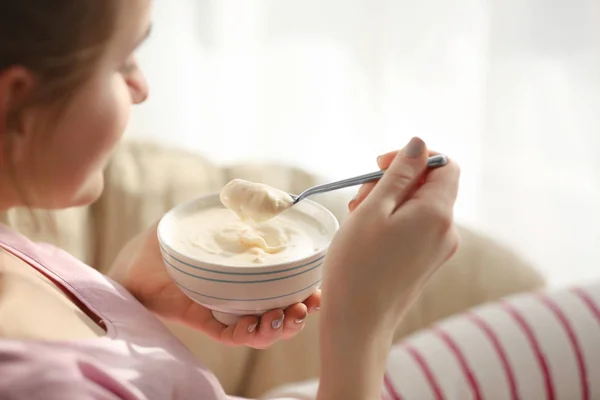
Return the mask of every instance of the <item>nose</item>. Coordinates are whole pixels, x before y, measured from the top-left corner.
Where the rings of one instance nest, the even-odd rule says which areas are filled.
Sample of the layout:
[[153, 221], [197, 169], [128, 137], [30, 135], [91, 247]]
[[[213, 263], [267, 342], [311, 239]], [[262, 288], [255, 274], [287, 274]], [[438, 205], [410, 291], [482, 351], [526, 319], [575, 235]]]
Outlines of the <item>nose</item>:
[[149, 87], [146, 79], [141, 72], [136, 72], [135, 76], [132, 78], [132, 82], [130, 84], [132, 95], [132, 102], [137, 105], [143, 103], [148, 99], [149, 95]]
[[147, 80], [139, 67], [136, 62], [135, 68], [127, 80], [127, 83], [130, 89], [133, 104], [140, 104], [146, 101], [149, 96], [149, 86]]

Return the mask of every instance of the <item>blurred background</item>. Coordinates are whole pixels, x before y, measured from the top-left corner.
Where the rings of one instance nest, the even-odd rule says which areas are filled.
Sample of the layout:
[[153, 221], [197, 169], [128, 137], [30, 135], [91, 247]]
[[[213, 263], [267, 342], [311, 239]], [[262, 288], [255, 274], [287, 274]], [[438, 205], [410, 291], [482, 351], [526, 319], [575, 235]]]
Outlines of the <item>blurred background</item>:
[[568, 285], [600, 278], [600, 29], [600, 3], [596, 0], [337, 0], [173, 0], [155, 2], [154, 34], [140, 51], [139, 60], [151, 85], [151, 100], [136, 109], [127, 136], [157, 141], [197, 152], [223, 164], [249, 160], [282, 162], [296, 165], [329, 179], [339, 179], [376, 170], [375, 156], [402, 147], [414, 134], [424, 138], [432, 148], [448, 154], [462, 165], [463, 177], [456, 217], [460, 223], [479, 230], [511, 246], [544, 273], [552, 285]]

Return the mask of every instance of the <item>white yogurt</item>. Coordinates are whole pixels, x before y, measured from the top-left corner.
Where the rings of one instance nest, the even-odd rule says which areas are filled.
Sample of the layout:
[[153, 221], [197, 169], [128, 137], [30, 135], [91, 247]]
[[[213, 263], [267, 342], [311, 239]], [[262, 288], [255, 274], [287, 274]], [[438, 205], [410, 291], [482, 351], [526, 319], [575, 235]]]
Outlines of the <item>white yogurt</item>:
[[242, 220], [233, 211], [216, 206], [182, 216], [178, 223], [178, 228], [174, 235], [174, 246], [182, 253], [205, 262], [222, 265], [243, 266], [271, 265], [298, 260], [322, 250], [328, 246], [330, 237], [319, 222], [310, 216], [291, 208], [284, 213], [264, 223], [257, 223], [251, 220]]

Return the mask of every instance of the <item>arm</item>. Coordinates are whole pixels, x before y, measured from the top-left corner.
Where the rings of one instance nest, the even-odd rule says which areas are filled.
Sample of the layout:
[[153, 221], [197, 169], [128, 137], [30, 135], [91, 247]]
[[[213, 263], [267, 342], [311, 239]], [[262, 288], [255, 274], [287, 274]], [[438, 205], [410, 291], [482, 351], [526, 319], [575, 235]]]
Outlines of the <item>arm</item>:
[[387, 356], [392, 343], [391, 335], [374, 333], [367, 335], [363, 333], [346, 332], [335, 334], [333, 330], [330, 334], [322, 335], [322, 355], [321, 378], [317, 400], [349, 399], [381, 399], [381, 391]]
[[418, 290], [406, 290], [401, 302], [400, 311], [394, 318], [376, 318], [374, 313], [367, 314], [368, 310], [360, 310], [361, 319], [357, 322], [358, 308], [349, 313], [337, 313], [331, 310], [340, 310], [343, 306], [331, 307], [327, 303], [322, 312], [321, 339], [321, 378], [317, 400], [342, 399], [381, 399], [383, 379], [390, 349], [397, 326], [419, 292]]

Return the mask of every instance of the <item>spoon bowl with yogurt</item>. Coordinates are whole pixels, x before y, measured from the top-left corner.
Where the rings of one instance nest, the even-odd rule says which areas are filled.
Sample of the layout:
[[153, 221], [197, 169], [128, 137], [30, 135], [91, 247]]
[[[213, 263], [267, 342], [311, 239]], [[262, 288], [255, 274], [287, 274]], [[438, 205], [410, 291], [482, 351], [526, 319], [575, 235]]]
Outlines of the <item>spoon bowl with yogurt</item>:
[[[252, 182], [239, 179], [234, 179], [223, 188], [220, 194], [220, 199], [225, 206], [236, 213], [243, 220], [252, 220], [256, 222], [265, 222], [277, 216], [310, 196], [359, 185], [381, 179], [386, 171], [382, 170], [376, 172], [325, 184], [312, 187], [297, 195], [293, 195], [265, 184]], [[438, 168], [446, 165], [448, 161], [447, 157], [443, 155], [438, 155], [428, 158], [428, 168]]]

